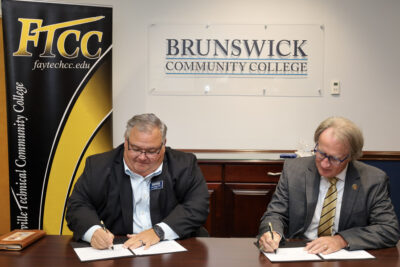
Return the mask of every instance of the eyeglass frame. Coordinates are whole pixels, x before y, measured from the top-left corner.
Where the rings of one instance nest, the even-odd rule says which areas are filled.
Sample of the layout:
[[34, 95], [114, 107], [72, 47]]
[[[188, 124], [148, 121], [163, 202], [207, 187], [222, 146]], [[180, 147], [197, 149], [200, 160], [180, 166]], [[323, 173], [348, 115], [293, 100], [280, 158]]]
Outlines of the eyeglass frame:
[[144, 157], [150, 158], [155, 157], [155, 156], [160, 154], [161, 151], [163, 146], [164, 146], [164, 142], [161, 143], [160, 147], [155, 150], [157, 151], [151, 152], [153, 151], [148, 151], [141, 149], [135, 149], [131, 148], [131, 145], [134, 146], [136, 145], [130, 143], [129, 138], [128, 136], [126, 139], [127, 143], [128, 151], [131, 151], [139, 154], [135, 157], [138, 157], [143, 154], [146, 156]]
[[[326, 154], [328, 153], [323, 152], [317, 148], [319, 144], [317, 142], [315, 147], [313, 151], [315, 155], [317, 152], [322, 156], [323, 156], [322, 158], [318, 156], [316, 156], [318, 159], [322, 161], [323, 160], [326, 158], [328, 159], [329, 163], [333, 164], [334, 165], [338, 166], [350, 157], [350, 154], [348, 154], [345, 158], [341, 159], [340, 159], [337, 157], [330, 155]], [[335, 161], [331, 161], [332, 158]]]

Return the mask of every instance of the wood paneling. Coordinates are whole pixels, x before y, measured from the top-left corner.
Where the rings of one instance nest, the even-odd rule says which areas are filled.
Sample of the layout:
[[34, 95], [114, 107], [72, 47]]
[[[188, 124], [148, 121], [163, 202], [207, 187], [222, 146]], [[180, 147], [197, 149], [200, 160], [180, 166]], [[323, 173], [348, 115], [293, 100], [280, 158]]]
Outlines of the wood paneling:
[[225, 181], [228, 182], [271, 182], [278, 183], [282, 168], [282, 162], [279, 163], [259, 164], [252, 164], [250, 168], [248, 164], [230, 164], [226, 165], [225, 174]]
[[229, 237], [254, 237], [257, 235], [260, 221], [260, 219], [266, 210], [268, 205], [275, 190], [276, 184], [248, 183], [227, 183], [226, 186], [225, 198], [226, 216], [225, 221], [228, 222], [226, 225], [229, 230]]
[[239, 163], [225, 162], [215, 163], [203, 162], [199, 159], [199, 165], [206, 179], [210, 196], [210, 212], [205, 226], [212, 237], [254, 237], [258, 234], [259, 221], [267, 206], [270, 201], [278, 181], [283, 165], [283, 161], [260, 162], [249, 162]]
[[207, 230], [210, 236], [220, 236], [219, 232], [220, 233], [224, 231], [223, 218], [223, 212], [222, 207], [219, 203], [223, 203], [223, 190], [222, 183], [207, 183], [209, 195], [210, 195], [209, 203], [209, 215], [206, 222], [204, 226]]
[[222, 165], [220, 164], [200, 164], [199, 166], [207, 182], [221, 182], [222, 180]]

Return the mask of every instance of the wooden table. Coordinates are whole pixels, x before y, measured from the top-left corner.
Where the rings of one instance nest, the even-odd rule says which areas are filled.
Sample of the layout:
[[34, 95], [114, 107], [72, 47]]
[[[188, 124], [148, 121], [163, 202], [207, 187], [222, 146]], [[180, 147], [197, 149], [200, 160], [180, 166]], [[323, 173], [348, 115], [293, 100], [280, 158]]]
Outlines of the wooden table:
[[120, 267], [129, 266], [152, 267], [160, 267], [164, 266], [173, 267], [215, 267], [226, 267], [269, 266], [281, 266], [322, 267], [381, 267], [391, 267], [400, 266], [400, 259], [399, 255], [400, 245], [396, 246], [398, 247], [368, 251], [376, 257], [376, 259], [370, 260], [334, 261], [320, 262], [302, 262], [276, 263], [272, 264], [266, 257], [257, 250], [253, 244], [254, 239], [250, 238], [195, 238], [179, 241], [188, 251], [170, 254], [123, 258], [81, 263], [69, 243], [72, 237], [67, 236], [50, 236], [45, 237], [29, 247], [20, 252], [0, 251], [0, 267], [63, 267], [86, 266], [105, 267], [116, 266]]

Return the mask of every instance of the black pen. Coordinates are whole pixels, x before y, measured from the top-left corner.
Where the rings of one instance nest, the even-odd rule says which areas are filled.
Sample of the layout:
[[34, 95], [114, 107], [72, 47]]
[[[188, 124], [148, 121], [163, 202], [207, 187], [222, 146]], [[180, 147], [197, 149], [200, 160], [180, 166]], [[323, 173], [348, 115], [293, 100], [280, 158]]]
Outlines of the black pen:
[[[101, 219], [100, 223], [104, 231], [109, 232], [106, 228], [104, 223]], [[111, 249], [114, 250], [114, 246], [112, 244]]]
[[[274, 239], [273, 230], [271, 222], [268, 223], [269, 227], [269, 232], [270, 230], [272, 241]], [[274, 251], [275, 255], [277, 252], [277, 251], [275, 248]]]

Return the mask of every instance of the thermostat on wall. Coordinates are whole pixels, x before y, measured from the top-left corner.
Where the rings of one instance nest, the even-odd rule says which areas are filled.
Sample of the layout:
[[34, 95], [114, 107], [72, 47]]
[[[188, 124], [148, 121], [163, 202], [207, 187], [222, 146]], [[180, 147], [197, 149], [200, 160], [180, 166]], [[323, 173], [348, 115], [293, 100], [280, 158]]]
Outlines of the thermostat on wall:
[[340, 82], [338, 80], [334, 80], [332, 81], [331, 82], [331, 95], [339, 95], [340, 93]]

